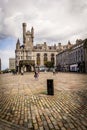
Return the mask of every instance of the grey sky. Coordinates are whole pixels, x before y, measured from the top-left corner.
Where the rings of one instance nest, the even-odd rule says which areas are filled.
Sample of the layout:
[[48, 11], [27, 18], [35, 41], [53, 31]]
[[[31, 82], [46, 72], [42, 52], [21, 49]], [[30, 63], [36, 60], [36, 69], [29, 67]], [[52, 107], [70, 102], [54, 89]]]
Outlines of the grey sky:
[[22, 25], [21, 27], [22, 22], [26, 22], [28, 27], [26, 28], [29, 29], [33, 26], [35, 30], [35, 42], [48, 41], [49, 43], [52, 42], [62, 42], [66, 44], [67, 41], [70, 40], [73, 42], [78, 38], [86, 38], [87, 32], [87, 1], [85, 0], [4, 0], [0, 0], [0, 38], [5, 38], [10, 36], [17, 37], [22, 37]]

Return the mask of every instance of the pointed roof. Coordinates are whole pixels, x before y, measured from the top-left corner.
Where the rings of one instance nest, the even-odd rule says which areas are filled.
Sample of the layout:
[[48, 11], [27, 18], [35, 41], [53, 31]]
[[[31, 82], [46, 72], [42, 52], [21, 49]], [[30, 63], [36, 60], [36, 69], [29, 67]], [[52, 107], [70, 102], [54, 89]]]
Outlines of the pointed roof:
[[33, 30], [35, 28], [32, 27], [31, 29]]
[[68, 44], [71, 44], [70, 40], [68, 40]]
[[17, 44], [20, 44], [20, 41], [18, 37]]

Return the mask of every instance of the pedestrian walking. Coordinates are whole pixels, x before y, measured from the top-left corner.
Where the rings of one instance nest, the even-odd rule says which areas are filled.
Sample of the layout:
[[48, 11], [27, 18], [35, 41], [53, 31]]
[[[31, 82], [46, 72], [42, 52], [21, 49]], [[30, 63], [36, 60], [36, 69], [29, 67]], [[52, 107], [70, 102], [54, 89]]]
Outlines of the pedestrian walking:
[[36, 80], [37, 79], [39, 75], [35, 70], [34, 76]]
[[22, 69], [21, 71], [21, 75], [25, 74], [24, 73]]

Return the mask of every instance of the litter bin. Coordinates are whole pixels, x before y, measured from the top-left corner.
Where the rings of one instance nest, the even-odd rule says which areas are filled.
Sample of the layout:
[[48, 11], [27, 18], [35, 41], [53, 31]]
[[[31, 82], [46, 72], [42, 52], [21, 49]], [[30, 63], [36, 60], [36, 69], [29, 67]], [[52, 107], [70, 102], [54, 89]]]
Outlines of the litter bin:
[[54, 95], [54, 90], [53, 79], [47, 79], [47, 94], [50, 95]]

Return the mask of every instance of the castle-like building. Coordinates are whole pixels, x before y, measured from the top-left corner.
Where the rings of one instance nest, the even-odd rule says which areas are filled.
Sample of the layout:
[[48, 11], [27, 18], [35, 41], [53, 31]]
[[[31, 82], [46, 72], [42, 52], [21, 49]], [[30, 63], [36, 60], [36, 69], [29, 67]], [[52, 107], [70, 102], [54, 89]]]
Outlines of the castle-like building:
[[15, 54], [15, 60], [16, 68], [17, 72], [21, 72], [21, 70], [25, 71], [26, 72], [33, 71], [35, 67], [38, 67], [45, 66], [45, 64], [47, 61], [51, 61], [55, 64], [53, 65], [56, 66], [56, 54], [62, 50], [63, 50], [71, 46], [70, 42], [69, 41], [68, 45], [62, 46], [61, 43], [58, 43], [58, 45], [54, 44], [55, 45], [48, 46], [46, 42], [45, 42], [42, 44], [38, 44], [34, 45], [34, 29], [32, 26], [31, 31], [26, 31], [26, 25], [27, 27], [26, 23], [24, 23], [22, 24], [23, 28], [23, 42], [22, 46], [18, 38], [18, 41], [17, 39]]

